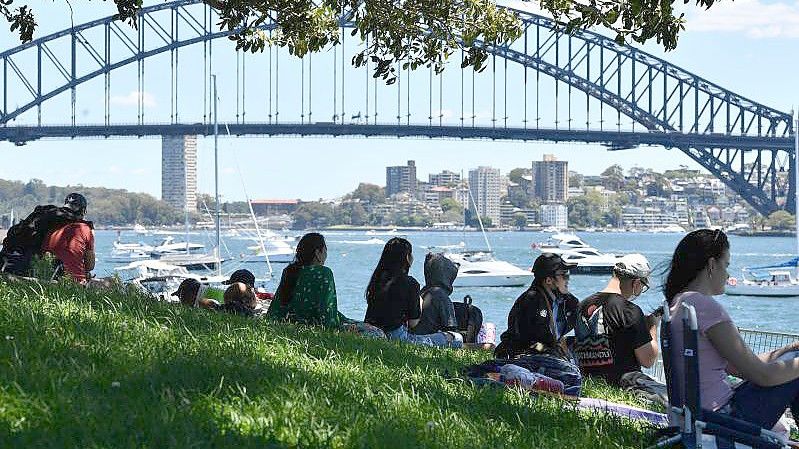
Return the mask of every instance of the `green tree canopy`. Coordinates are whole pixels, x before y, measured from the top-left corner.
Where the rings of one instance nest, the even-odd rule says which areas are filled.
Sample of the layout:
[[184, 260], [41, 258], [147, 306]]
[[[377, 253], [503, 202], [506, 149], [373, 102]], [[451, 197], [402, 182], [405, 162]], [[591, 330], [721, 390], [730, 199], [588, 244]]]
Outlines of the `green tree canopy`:
[[781, 230], [793, 229], [796, 226], [795, 217], [788, 212], [783, 210], [782, 210], [771, 213], [764, 224], [771, 227], [772, 229]]
[[521, 230], [527, 226], [527, 216], [520, 212], [518, 212], [513, 215], [513, 225]]
[[[465, 50], [461, 66], [482, 70], [486, 65], [487, 53], [483, 44], [502, 45], [520, 37], [524, 29], [516, 13], [499, 7], [491, 0], [386, 1], [382, 0], [205, 0], [219, 15], [218, 27], [235, 33], [236, 48], [254, 52], [262, 51], [266, 46], [273, 45], [287, 48], [290, 54], [300, 57], [340, 43], [339, 16], [350, 16], [355, 24], [351, 34], [369, 42], [351, 61], [358, 68], [371, 62], [375, 78], [380, 77], [390, 84], [396, 80], [397, 62], [402, 62], [402, 68], [433, 67], [436, 72], [443, 71], [445, 61], [458, 50]], [[620, 44], [630, 39], [641, 44], [653, 39], [667, 50], [675, 49], [679, 33], [684, 27], [683, 14], [676, 14], [673, 0], [608, 0], [603, 2], [570, 0], [540, 0], [537, 5], [563, 23], [566, 32], [597, 26], [611, 30]], [[37, 25], [33, 10], [23, 1], [5, 0], [0, 3], [0, 12], [23, 42], [32, 40]], [[142, 0], [113, 0], [118, 10], [116, 18], [135, 27], [139, 25], [137, 13], [143, 4]], [[271, 20], [277, 24], [277, 32], [270, 35], [257, 28]], [[697, 5], [708, 9], [716, 0], [692, 0]]]
[[353, 199], [357, 199], [363, 202], [371, 204], [376, 204], [385, 202], [385, 189], [382, 187], [374, 184], [366, 183], [360, 183], [354, 191], [347, 195], [347, 198]]

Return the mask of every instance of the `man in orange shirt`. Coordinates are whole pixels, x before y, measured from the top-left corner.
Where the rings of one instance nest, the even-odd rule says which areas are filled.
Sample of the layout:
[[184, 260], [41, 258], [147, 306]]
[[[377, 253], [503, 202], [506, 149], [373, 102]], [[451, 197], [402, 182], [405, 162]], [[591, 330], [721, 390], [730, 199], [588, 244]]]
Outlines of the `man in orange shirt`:
[[68, 224], [52, 232], [46, 239], [42, 247], [43, 251], [52, 253], [63, 265], [64, 272], [77, 282], [85, 284], [90, 276], [90, 271], [94, 269], [95, 264], [94, 239], [92, 222], [82, 220], [85, 215], [87, 204], [85, 197], [78, 193], [70, 193], [65, 200], [65, 207], [74, 212], [81, 220]]

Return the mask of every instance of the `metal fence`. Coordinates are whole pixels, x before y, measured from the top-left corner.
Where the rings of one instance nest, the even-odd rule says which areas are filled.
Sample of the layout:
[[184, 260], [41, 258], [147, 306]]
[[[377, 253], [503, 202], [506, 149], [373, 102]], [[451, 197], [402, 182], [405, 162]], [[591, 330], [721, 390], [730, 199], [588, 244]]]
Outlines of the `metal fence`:
[[[793, 342], [799, 341], [799, 334], [793, 334], [773, 332], [739, 328], [739, 331], [744, 341], [756, 355], [758, 354], [778, 349]], [[665, 382], [662, 359], [660, 357], [653, 368], [645, 369], [645, 373], [662, 382]]]

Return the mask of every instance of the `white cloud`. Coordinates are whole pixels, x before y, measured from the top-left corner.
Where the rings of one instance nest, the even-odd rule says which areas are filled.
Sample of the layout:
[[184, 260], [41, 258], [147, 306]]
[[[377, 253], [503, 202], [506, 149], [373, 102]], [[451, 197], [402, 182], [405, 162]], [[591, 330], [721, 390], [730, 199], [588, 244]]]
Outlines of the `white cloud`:
[[715, 32], [738, 32], [752, 38], [799, 38], [799, 2], [765, 2], [761, 0], [736, 0], [731, 2], [717, 2], [709, 10], [693, 7], [686, 11], [686, 31]]
[[153, 107], [157, 104], [154, 96], [148, 92], [132, 91], [124, 96], [111, 96], [110, 101], [111, 105], [126, 106], [137, 106], [139, 102], [140, 93], [145, 107]]

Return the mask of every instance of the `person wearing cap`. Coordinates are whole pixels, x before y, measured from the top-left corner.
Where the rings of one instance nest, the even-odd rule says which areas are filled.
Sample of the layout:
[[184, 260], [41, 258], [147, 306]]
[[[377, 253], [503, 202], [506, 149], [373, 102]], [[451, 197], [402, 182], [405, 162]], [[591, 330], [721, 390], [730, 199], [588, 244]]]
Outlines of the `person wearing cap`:
[[558, 254], [544, 253], [535, 260], [533, 267], [534, 279], [532, 284], [515, 302], [508, 315], [508, 329], [500, 335], [501, 342], [495, 350], [495, 357], [500, 358], [514, 358], [520, 355], [542, 353], [568, 358], [564, 336], [573, 329], [575, 323], [578, 299], [569, 293], [568, 286], [570, 271], [577, 265], [564, 262]]
[[65, 199], [65, 204], [63, 208], [74, 215], [76, 221], [71, 222], [51, 232], [44, 241], [42, 248], [43, 252], [49, 252], [55, 256], [63, 266], [64, 273], [69, 275], [75, 281], [83, 284], [87, 283], [91, 271], [95, 265], [95, 247], [92, 223], [83, 220], [87, 207], [86, 197], [78, 193], [70, 193]]
[[179, 298], [180, 303], [188, 307], [209, 309], [214, 310], [218, 309], [220, 305], [218, 301], [205, 297], [209, 287], [202, 284], [197, 280], [192, 278], [188, 278], [183, 280], [176, 291], [170, 294]]
[[658, 318], [645, 316], [640, 307], [632, 302], [637, 297], [648, 290], [651, 268], [646, 258], [640, 254], [630, 254], [623, 257], [614, 265], [612, 277], [604, 289], [588, 297], [579, 304], [575, 336], [574, 353], [583, 373], [590, 376], [602, 378], [610, 384], [617, 386], [630, 386], [622, 378], [632, 378], [635, 384], [635, 379], [645, 375], [641, 371], [641, 367], [652, 367], [658, 357], [657, 330]]

